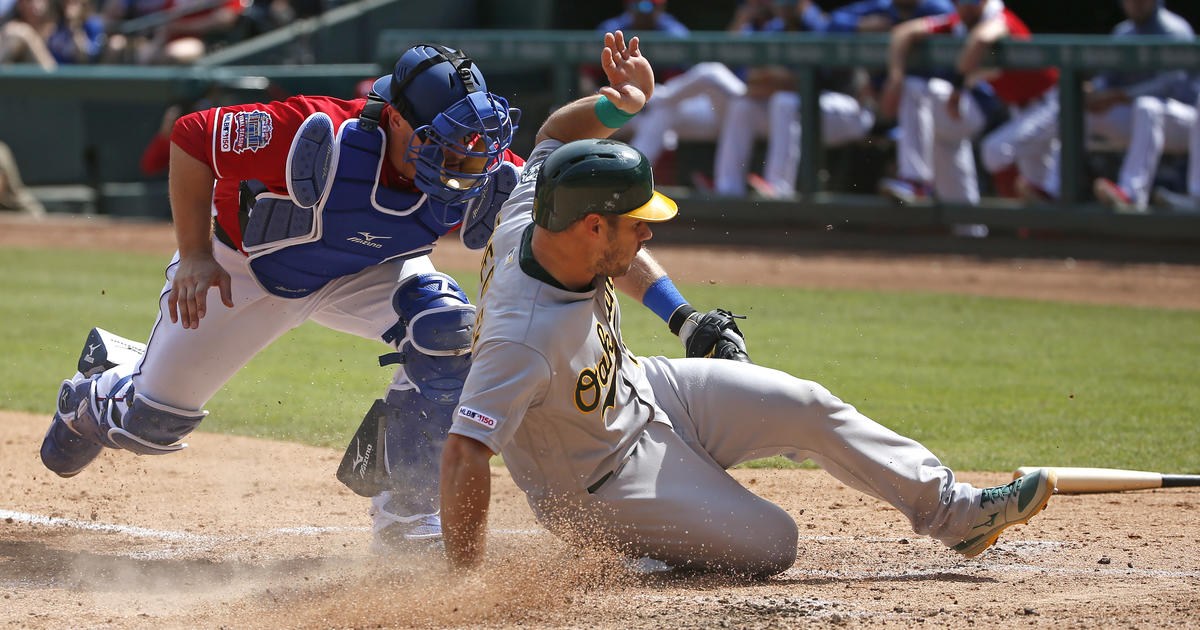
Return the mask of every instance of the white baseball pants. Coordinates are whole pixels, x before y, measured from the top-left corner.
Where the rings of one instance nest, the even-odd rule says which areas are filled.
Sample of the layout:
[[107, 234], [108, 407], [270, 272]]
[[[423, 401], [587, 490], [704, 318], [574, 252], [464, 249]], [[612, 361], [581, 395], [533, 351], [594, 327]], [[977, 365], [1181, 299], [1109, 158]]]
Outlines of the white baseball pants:
[[897, 143], [897, 176], [906, 180], [931, 184], [937, 196], [941, 201], [978, 204], [980, 196], [971, 139], [982, 131], [986, 123], [985, 115], [973, 97], [964, 94], [960, 97], [956, 116], [951, 116], [947, 108], [954, 88], [947, 80], [907, 77], [904, 82], [898, 118], [900, 133]]
[[1164, 151], [1180, 152], [1186, 150], [1191, 131], [1196, 126], [1197, 110], [1195, 106], [1174, 100], [1148, 96], [1143, 96], [1135, 99], [1132, 105], [1131, 138], [1118, 177], [1118, 185], [1129, 194], [1132, 201], [1139, 208], [1147, 208], [1156, 172]]
[[[135, 390], [152, 399], [181, 409], [198, 410], [240, 369], [275, 339], [310, 319], [326, 327], [383, 343], [380, 336], [397, 322], [397, 315], [390, 303], [397, 284], [412, 275], [434, 271], [432, 263], [424, 256], [405, 261], [395, 260], [371, 267], [353, 275], [335, 280], [311, 295], [295, 299], [277, 297], [262, 289], [251, 274], [247, 258], [214, 238], [213, 247], [217, 261], [230, 274], [234, 306], [230, 308], [221, 303], [217, 288], [210, 289], [207, 295], [207, 312], [196, 329], [184, 329], [181, 324], [171, 322], [168, 315], [167, 298], [178, 262], [178, 253], [166, 270], [167, 280], [159, 301], [159, 314], [133, 378]], [[412, 389], [406, 382], [390, 384], [388, 388]], [[404, 379], [398, 369], [397, 378]]]
[[[750, 168], [750, 159], [755, 139], [766, 137], [767, 147], [762, 176], [780, 193], [786, 196], [794, 195], [801, 154], [800, 96], [797, 92], [781, 91], [770, 96], [767, 101], [745, 97], [734, 100], [722, 124], [714, 165], [714, 187], [719, 194], [737, 196], [746, 194], [746, 177]], [[826, 146], [835, 146], [864, 137], [874, 124], [874, 115], [850, 95], [836, 92], [822, 92], [819, 98], [822, 143]]]
[[[1174, 100], [1142, 95], [1130, 105], [1118, 105], [1099, 115], [1088, 115], [1088, 135], [1111, 142], [1116, 146], [1126, 146], [1126, 151], [1118, 177], [1117, 184], [1129, 194], [1134, 204], [1142, 208], [1147, 208], [1158, 166], [1164, 153], [1194, 152], [1191, 137], [1197, 121], [1197, 107]], [[1057, 156], [1040, 185], [1054, 197], [1059, 197], [1061, 189], [1060, 166]], [[1200, 193], [1200, 172], [1195, 160], [1189, 162], [1188, 186], [1190, 192], [1193, 180]]]
[[980, 150], [985, 169], [991, 173], [999, 172], [1015, 164], [1021, 176], [1032, 182], [1043, 182], [1057, 163], [1060, 147], [1058, 132], [1058, 119], [1060, 108], [1057, 88], [1051, 88], [1039, 97], [1020, 107], [1014, 106], [1010, 108], [1010, 119], [983, 138]]
[[648, 102], [644, 111], [631, 121], [635, 126], [630, 144], [641, 151], [653, 164], [665, 149], [674, 149], [679, 139], [705, 141], [715, 141], [729, 101], [745, 95], [746, 84], [723, 64], [716, 62], [703, 62], [693, 66], [686, 72], [656, 86], [652, 99]]

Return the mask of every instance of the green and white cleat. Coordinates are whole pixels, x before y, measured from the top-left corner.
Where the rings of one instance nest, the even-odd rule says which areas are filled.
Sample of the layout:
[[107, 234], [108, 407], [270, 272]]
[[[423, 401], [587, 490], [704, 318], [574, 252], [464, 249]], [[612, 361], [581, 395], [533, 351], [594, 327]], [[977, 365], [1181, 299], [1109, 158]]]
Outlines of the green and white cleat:
[[951, 549], [968, 558], [974, 558], [993, 544], [1004, 530], [1013, 525], [1025, 523], [1045, 508], [1051, 495], [1056, 491], [1057, 475], [1052, 469], [1041, 468], [1008, 484], [983, 489], [980, 504], [980, 515], [967, 538]]

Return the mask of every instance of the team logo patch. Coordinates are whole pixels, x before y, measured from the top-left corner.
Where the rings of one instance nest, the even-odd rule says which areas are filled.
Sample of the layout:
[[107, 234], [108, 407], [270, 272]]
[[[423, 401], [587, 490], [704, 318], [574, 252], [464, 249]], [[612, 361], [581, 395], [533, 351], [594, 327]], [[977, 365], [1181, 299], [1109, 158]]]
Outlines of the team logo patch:
[[272, 139], [273, 127], [273, 122], [269, 113], [261, 110], [255, 110], [247, 112], [237, 112], [233, 114], [233, 133], [232, 150], [239, 154], [248, 150], [254, 152], [267, 146]]
[[495, 428], [497, 421], [490, 417], [466, 406], [460, 406], [457, 412], [459, 416], [466, 418], [489, 428]]
[[523, 184], [535, 181], [538, 173], [541, 169], [542, 163], [540, 162], [532, 165], [526, 164], [519, 179], [519, 184]]

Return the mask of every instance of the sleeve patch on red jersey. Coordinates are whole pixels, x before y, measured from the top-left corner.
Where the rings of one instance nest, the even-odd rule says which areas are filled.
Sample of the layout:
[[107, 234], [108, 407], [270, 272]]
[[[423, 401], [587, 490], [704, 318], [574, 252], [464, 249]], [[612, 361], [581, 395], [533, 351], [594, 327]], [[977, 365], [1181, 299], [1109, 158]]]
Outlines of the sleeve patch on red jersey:
[[273, 122], [269, 113], [261, 110], [229, 112], [223, 114], [220, 129], [220, 151], [225, 152], [232, 151], [239, 154], [247, 150], [254, 152], [267, 146], [271, 141], [273, 130]]

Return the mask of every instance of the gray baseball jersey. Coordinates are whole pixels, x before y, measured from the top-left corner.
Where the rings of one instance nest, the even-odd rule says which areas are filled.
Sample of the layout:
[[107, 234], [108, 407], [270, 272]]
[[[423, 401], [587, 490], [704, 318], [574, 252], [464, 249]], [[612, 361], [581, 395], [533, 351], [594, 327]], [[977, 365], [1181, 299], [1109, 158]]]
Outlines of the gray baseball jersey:
[[477, 312], [473, 361], [482, 369], [473, 369], [465, 387], [472, 393], [460, 405], [452, 432], [476, 439], [503, 455], [516, 483], [532, 497], [581, 493], [613, 469], [650, 421], [668, 421], [652, 402], [652, 394], [640, 367], [621, 339], [615, 290], [610, 279], [597, 278], [590, 290], [579, 292], [563, 288], [540, 267], [529, 252], [534, 184], [543, 159], [561, 142], [544, 142], [535, 149], [520, 181], [504, 207], [492, 240], [485, 250], [480, 292], [488, 304]]
[[723, 360], [634, 357], [620, 338], [620, 313], [611, 281], [600, 277], [588, 291], [574, 292], [559, 285], [536, 261], [531, 252], [533, 187], [543, 159], [561, 143], [548, 141], [535, 148], [521, 181], [505, 206], [483, 262], [472, 369], [466, 381], [451, 433], [473, 438], [500, 454], [543, 525], [567, 540], [615, 547], [627, 555], [652, 557], [672, 565], [730, 569], [751, 573], [776, 573], [795, 562], [797, 526], [783, 510], [743, 488], [724, 469], [750, 459], [782, 454], [800, 462], [811, 458], [844, 483], [893, 504], [909, 519], [915, 530], [951, 544], [961, 541], [973, 522], [980, 491], [960, 482], [925, 447], [870, 420], [817, 384], [765, 367]]

